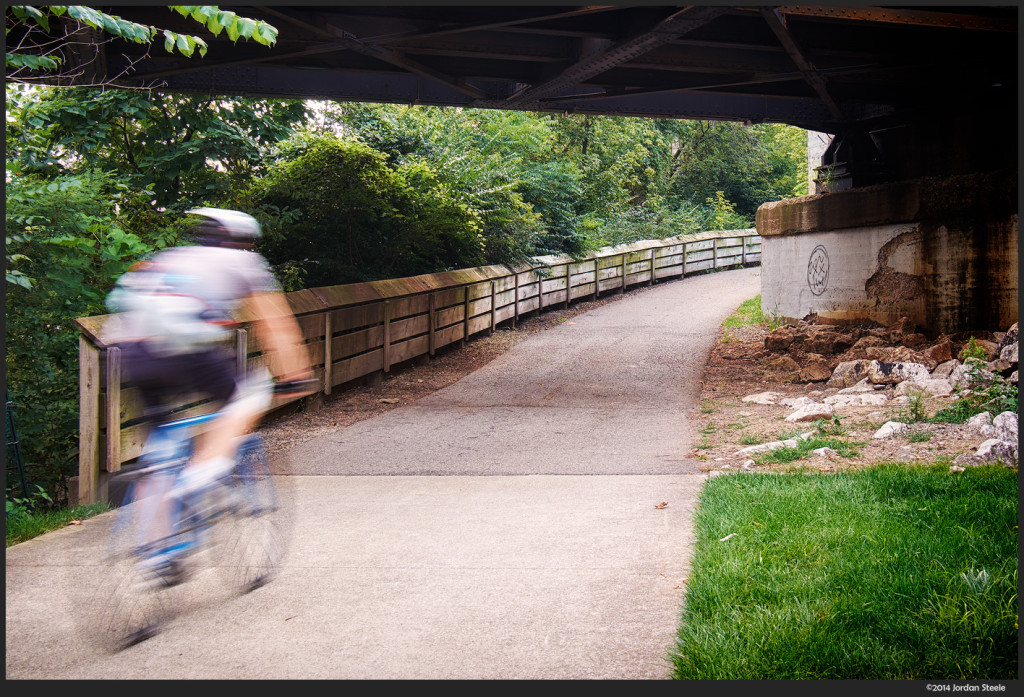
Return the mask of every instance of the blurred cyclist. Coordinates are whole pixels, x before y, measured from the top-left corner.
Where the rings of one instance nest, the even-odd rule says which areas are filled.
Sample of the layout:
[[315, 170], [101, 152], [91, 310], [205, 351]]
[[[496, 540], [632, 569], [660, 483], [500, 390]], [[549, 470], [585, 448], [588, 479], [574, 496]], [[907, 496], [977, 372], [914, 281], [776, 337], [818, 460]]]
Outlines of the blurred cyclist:
[[[210, 395], [221, 413], [197, 439], [195, 452], [167, 499], [205, 488], [232, 472], [236, 449], [241, 439], [271, 407], [272, 393], [269, 381], [246, 381], [244, 371], [237, 368], [234, 350], [229, 343], [243, 318], [249, 321], [272, 374], [282, 381], [306, 380], [313, 376], [298, 324], [264, 258], [251, 250], [262, 229], [254, 218], [241, 212], [203, 207], [187, 212], [201, 217], [193, 232], [197, 245], [164, 249], [125, 273], [107, 299], [108, 308], [117, 313], [104, 327], [103, 340], [121, 349], [123, 378], [139, 388], [147, 417], [165, 418], [167, 406], [185, 395]], [[154, 520], [148, 542], [159, 539], [171, 533], [168, 503]]]

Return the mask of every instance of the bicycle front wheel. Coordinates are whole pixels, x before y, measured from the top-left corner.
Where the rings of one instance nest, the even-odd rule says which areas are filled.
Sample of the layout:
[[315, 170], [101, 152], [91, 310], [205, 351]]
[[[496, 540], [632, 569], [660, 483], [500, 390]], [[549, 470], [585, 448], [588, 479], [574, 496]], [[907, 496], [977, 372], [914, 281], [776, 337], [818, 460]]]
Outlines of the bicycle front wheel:
[[283, 556], [283, 544], [280, 527], [278, 499], [266, 454], [261, 441], [257, 436], [251, 436], [240, 448], [235, 472], [230, 483], [230, 503], [224, 517], [214, 528], [218, 563], [230, 585], [245, 593], [266, 584], [276, 572]]
[[97, 622], [101, 642], [108, 650], [118, 651], [145, 640], [157, 632], [170, 616], [173, 605], [168, 598], [166, 580], [159, 575], [156, 570], [147, 568], [142, 563], [140, 527], [149, 523], [156, 502], [152, 499], [136, 497], [139, 487], [131, 485], [117, 513], [106, 555], [106, 580], [97, 591], [95, 606], [102, 612]]

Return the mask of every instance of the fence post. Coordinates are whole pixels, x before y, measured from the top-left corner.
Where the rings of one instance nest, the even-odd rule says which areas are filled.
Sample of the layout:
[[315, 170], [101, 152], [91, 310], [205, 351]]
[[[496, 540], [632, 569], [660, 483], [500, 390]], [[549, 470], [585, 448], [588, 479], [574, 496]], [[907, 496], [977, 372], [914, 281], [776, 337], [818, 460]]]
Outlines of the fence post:
[[519, 273], [517, 270], [514, 274], [514, 308], [513, 327], [515, 327], [519, 317]]
[[79, 388], [80, 392], [79, 429], [79, 502], [83, 504], [96, 503], [99, 499], [99, 409], [100, 387], [100, 351], [84, 337], [79, 335]]
[[653, 286], [655, 282], [655, 258], [656, 248], [652, 246], [650, 257], [650, 275], [649, 286]]
[[718, 266], [718, 237], [713, 237], [713, 263], [712, 270], [717, 270]]
[[620, 294], [624, 294], [626, 289], [627, 275], [627, 260], [628, 256], [627, 253], [623, 252], [622, 257], [621, 269], [622, 281], [620, 289]]
[[683, 242], [682, 247], [682, 263], [681, 278], [685, 278], [687, 259], [687, 246], [686, 242]]
[[429, 354], [432, 358], [435, 354], [436, 346], [435, 328], [436, 326], [436, 302], [435, 293], [431, 292], [429, 296], [428, 309], [428, 316], [429, 320], [428, 325], [429, 328], [428, 341]]
[[464, 334], [461, 345], [465, 345], [469, 339], [470, 300], [470, 287], [468, 283], [464, 287]]
[[740, 237], [741, 243], [741, 266], [746, 266], [746, 255], [747, 243], [748, 237], [745, 235]]
[[333, 329], [332, 310], [325, 311], [324, 338], [325, 343], [324, 350], [324, 395], [330, 395], [332, 387], [332, 359]]
[[107, 472], [120, 472], [121, 457], [120, 442], [120, 399], [121, 377], [121, 350], [116, 347], [109, 347], [106, 353], [107, 360], [106, 385], [106, 457], [105, 468]]
[[495, 329], [496, 309], [495, 305], [496, 301], [495, 281], [491, 279], [490, 286], [490, 324], [488, 334], [489, 336], [493, 335]]
[[247, 330], [243, 328], [237, 328], [235, 336], [235, 350], [236, 372], [240, 377], [246, 375], [247, 369]]
[[568, 309], [570, 304], [571, 298], [571, 286], [570, 263], [566, 261], [565, 269], [566, 267], [565, 279], [566, 277], [566, 297], [564, 307], [566, 309]]
[[599, 295], [599, 258], [595, 253], [594, 260], [594, 289], [593, 300], [597, 300]]
[[391, 300], [385, 300], [383, 310], [383, 365], [382, 372], [386, 373], [389, 372], [391, 364], [390, 359], [390, 332], [391, 304]]

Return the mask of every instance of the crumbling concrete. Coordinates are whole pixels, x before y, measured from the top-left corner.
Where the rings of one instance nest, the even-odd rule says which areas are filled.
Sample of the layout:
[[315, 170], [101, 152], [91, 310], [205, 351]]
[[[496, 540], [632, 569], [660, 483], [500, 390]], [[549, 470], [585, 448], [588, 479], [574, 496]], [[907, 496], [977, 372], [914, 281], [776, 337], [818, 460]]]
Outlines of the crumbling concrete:
[[762, 238], [762, 310], [795, 321], [812, 315], [838, 323], [876, 322], [885, 326], [904, 316], [930, 335], [1013, 324], [1018, 317], [1017, 173], [1013, 170], [938, 179], [922, 179], [822, 194], [764, 204], [757, 212], [756, 227]]

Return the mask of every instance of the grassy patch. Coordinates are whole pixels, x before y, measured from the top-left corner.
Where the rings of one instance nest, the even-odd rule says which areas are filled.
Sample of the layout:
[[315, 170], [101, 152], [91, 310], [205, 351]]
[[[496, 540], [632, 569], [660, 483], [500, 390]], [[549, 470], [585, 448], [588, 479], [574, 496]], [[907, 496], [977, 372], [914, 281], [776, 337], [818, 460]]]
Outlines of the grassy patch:
[[48, 511], [26, 512], [16, 515], [8, 515], [6, 519], [6, 547], [26, 541], [44, 533], [63, 528], [75, 520], [82, 520], [110, 510], [110, 506], [105, 503], [93, 503], [95, 504], [77, 506], [70, 509], [64, 509]]
[[709, 479], [695, 518], [697, 545], [674, 662], [677, 679], [816, 679], [1016, 679], [1018, 675], [1017, 588], [1017, 470], [987, 465], [952, 474], [946, 465], [919, 467], [885, 465], [853, 472], [789, 475], [750, 473]]
[[764, 465], [771, 464], [785, 464], [811, 455], [814, 450], [825, 447], [835, 450], [840, 456], [851, 459], [860, 455], [857, 446], [864, 445], [859, 442], [849, 442], [840, 438], [832, 437], [813, 436], [807, 439], [798, 441], [795, 447], [784, 446], [762, 453], [754, 455], [753, 459], [756, 464]]
[[761, 325], [770, 330], [777, 328], [785, 324], [775, 313], [764, 314], [761, 305], [761, 294], [740, 304], [739, 308], [722, 323], [728, 337], [728, 329], [752, 325]]

